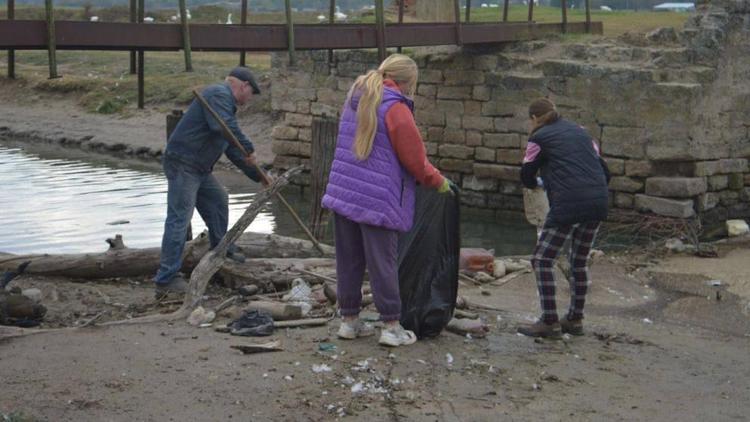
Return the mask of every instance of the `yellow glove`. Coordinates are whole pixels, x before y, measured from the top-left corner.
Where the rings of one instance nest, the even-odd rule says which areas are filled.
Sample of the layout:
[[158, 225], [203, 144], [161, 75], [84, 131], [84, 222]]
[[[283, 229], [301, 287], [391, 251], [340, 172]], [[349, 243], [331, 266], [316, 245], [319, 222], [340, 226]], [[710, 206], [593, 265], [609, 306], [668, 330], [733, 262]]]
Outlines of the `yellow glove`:
[[444, 178], [444, 180], [442, 184], [438, 187], [437, 192], [443, 194], [448, 193], [452, 195], [454, 195], [454, 189], [455, 185], [448, 178]]

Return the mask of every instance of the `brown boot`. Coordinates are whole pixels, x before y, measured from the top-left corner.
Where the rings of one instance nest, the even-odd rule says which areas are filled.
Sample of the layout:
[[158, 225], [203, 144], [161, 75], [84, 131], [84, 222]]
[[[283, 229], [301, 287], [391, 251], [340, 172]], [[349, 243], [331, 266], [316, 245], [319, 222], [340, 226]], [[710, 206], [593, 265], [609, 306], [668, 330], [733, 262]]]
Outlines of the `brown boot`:
[[561, 327], [559, 322], [548, 324], [540, 320], [532, 324], [522, 325], [517, 328], [517, 332], [524, 335], [532, 337], [536, 337], [556, 339], [561, 339]]
[[576, 336], [580, 336], [584, 335], [584, 332], [582, 323], [582, 319], [571, 320], [566, 317], [560, 320], [561, 331], [565, 333]]

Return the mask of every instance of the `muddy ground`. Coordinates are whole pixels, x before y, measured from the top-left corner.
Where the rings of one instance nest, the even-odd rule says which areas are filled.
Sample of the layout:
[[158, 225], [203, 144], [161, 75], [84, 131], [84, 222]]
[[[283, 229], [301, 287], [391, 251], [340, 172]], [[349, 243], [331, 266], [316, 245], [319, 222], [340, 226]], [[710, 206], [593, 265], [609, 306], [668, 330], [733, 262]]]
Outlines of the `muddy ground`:
[[[377, 345], [376, 337], [345, 342], [335, 338], [337, 319], [324, 327], [281, 330], [266, 338], [232, 337], [209, 328], [197, 329], [184, 323], [86, 328], [34, 335], [0, 342], [0, 415], [24, 415], [29, 420], [64, 421], [241, 420], [264, 421], [360, 420], [381, 421], [629, 420], [740, 421], [750, 415], [750, 269], [750, 239], [720, 244], [718, 259], [633, 252], [607, 255], [593, 266], [585, 336], [556, 341], [538, 341], [515, 334], [515, 324], [532, 320], [539, 312], [533, 275], [527, 274], [499, 287], [462, 286], [459, 293], [471, 300], [503, 311], [477, 311], [492, 327], [485, 339], [468, 338], [450, 333], [403, 348], [389, 349]], [[164, 114], [151, 111], [116, 120], [77, 112], [71, 100], [30, 95], [2, 86], [0, 90], [0, 125], [7, 133], [58, 142], [87, 138], [108, 145], [125, 142], [130, 146], [157, 149], [163, 144]], [[73, 327], [99, 315], [99, 322], [173, 310], [175, 305], [154, 304], [148, 278], [90, 281], [21, 276], [12, 285], [41, 288], [48, 313], [46, 328]], [[284, 351], [246, 356], [229, 346], [280, 339]], [[243, 127], [259, 131], [254, 138], [261, 149], [270, 150], [262, 123], [269, 129], [273, 120], [270, 116], [243, 117]], [[231, 292], [214, 286], [208, 292], [215, 304]], [[568, 289], [562, 282], [558, 296], [563, 310]], [[313, 364], [330, 366], [330, 372], [313, 372]]]
[[[324, 327], [281, 330], [266, 338], [235, 337], [206, 328], [193, 328], [184, 323], [91, 328], [17, 338], [0, 343], [0, 377], [3, 381], [0, 412], [18, 412], [43, 420], [274, 420], [399, 420], [450, 421], [543, 420], [748, 420], [750, 393], [750, 334], [748, 297], [735, 295], [726, 279], [717, 287], [709, 268], [721, 269], [738, 254], [750, 259], [750, 241], [720, 247], [720, 258], [704, 259], [674, 256], [657, 259], [626, 254], [605, 257], [593, 267], [585, 336], [555, 341], [538, 341], [515, 334], [515, 324], [533, 319], [538, 307], [532, 274], [525, 275], [499, 287], [462, 286], [459, 293], [474, 302], [499, 308], [502, 312], [477, 310], [492, 328], [485, 339], [468, 338], [450, 333], [403, 348], [389, 349], [377, 345], [375, 337], [346, 342], [335, 338], [336, 320]], [[97, 282], [22, 277], [12, 283], [41, 288], [50, 310], [47, 326], [72, 326], [104, 311], [103, 320], [167, 311], [171, 308], [153, 305], [151, 286], [144, 280], [112, 280]], [[246, 356], [229, 346], [275, 340], [281, 340], [284, 351]], [[708, 263], [703, 274], [682, 275], [669, 269], [684, 260]], [[312, 365], [326, 364], [332, 371], [315, 373]], [[229, 292], [214, 287], [209, 293], [218, 299]], [[561, 284], [558, 298], [567, 297], [567, 287]], [[334, 344], [335, 350], [321, 351], [324, 343]]]

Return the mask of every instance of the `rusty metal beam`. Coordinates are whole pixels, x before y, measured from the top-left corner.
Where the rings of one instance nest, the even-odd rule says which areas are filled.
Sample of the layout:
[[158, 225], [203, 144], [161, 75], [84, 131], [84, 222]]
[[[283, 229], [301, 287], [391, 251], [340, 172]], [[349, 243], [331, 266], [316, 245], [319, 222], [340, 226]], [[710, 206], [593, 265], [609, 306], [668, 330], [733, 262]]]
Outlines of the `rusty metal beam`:
[[[183, 44], [180, 24], [97, 23], [77, 21], [56, 21], [56, 49], [65, 50], [180, 50]], [[269, 25], [243, 25], [194, 24], [190, 26], [192, 49], [196, 51], [287, 51], [287, 28], [285, 24]], [[308, 25], [295, 25], [295, 48], [299, 50], [377, 48], [377, 30], [374, 25], [360, 24], [338, 24], [334, 25], [312, 24]], [[461, 44], [504, 42], [527, 39], [545, 34], [562, 32], [562, 23], [543, 23], [510, 22], [506, 23], [475, 23], [462, 25]], [[445, 45], [458, 44], [454, 23], [405, 23], [386, 26], [386, 47]], [[30, 50], [47, 48], [45, 21], [3, 20], [0, 24], [0, 49]], [[568, 22], [567, 33], [586, 33], [586, 22]], [[591, 22], [591, 32], [601, 34], [603, 29], [602, 22]]]

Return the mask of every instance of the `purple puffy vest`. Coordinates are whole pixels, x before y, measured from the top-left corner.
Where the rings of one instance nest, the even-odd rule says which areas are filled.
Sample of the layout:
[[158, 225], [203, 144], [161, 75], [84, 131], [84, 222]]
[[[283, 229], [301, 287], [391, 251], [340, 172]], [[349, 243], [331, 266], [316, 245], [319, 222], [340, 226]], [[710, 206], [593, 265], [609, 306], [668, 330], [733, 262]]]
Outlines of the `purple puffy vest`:
[[356, 111], [358, 99], [354, 94], [345, 104], [340, 122], [337, 144], [326, 191], [322, 201], [323, 207], [356, 222], [404, 232], [408, 231], [413, 225], [415, 201], [415, 179], [402, 167], [392, 146], [385, 123], [385, 116], [390, 107], [399, 102], [404, 102], [413, 110], [413, 102], [395, 90], [384, 86], [382, 102], [377, 111], [378, 123], [371, 154], [363, 161], [358, 160], [354, 154], [353, 147], [357, 124]]

